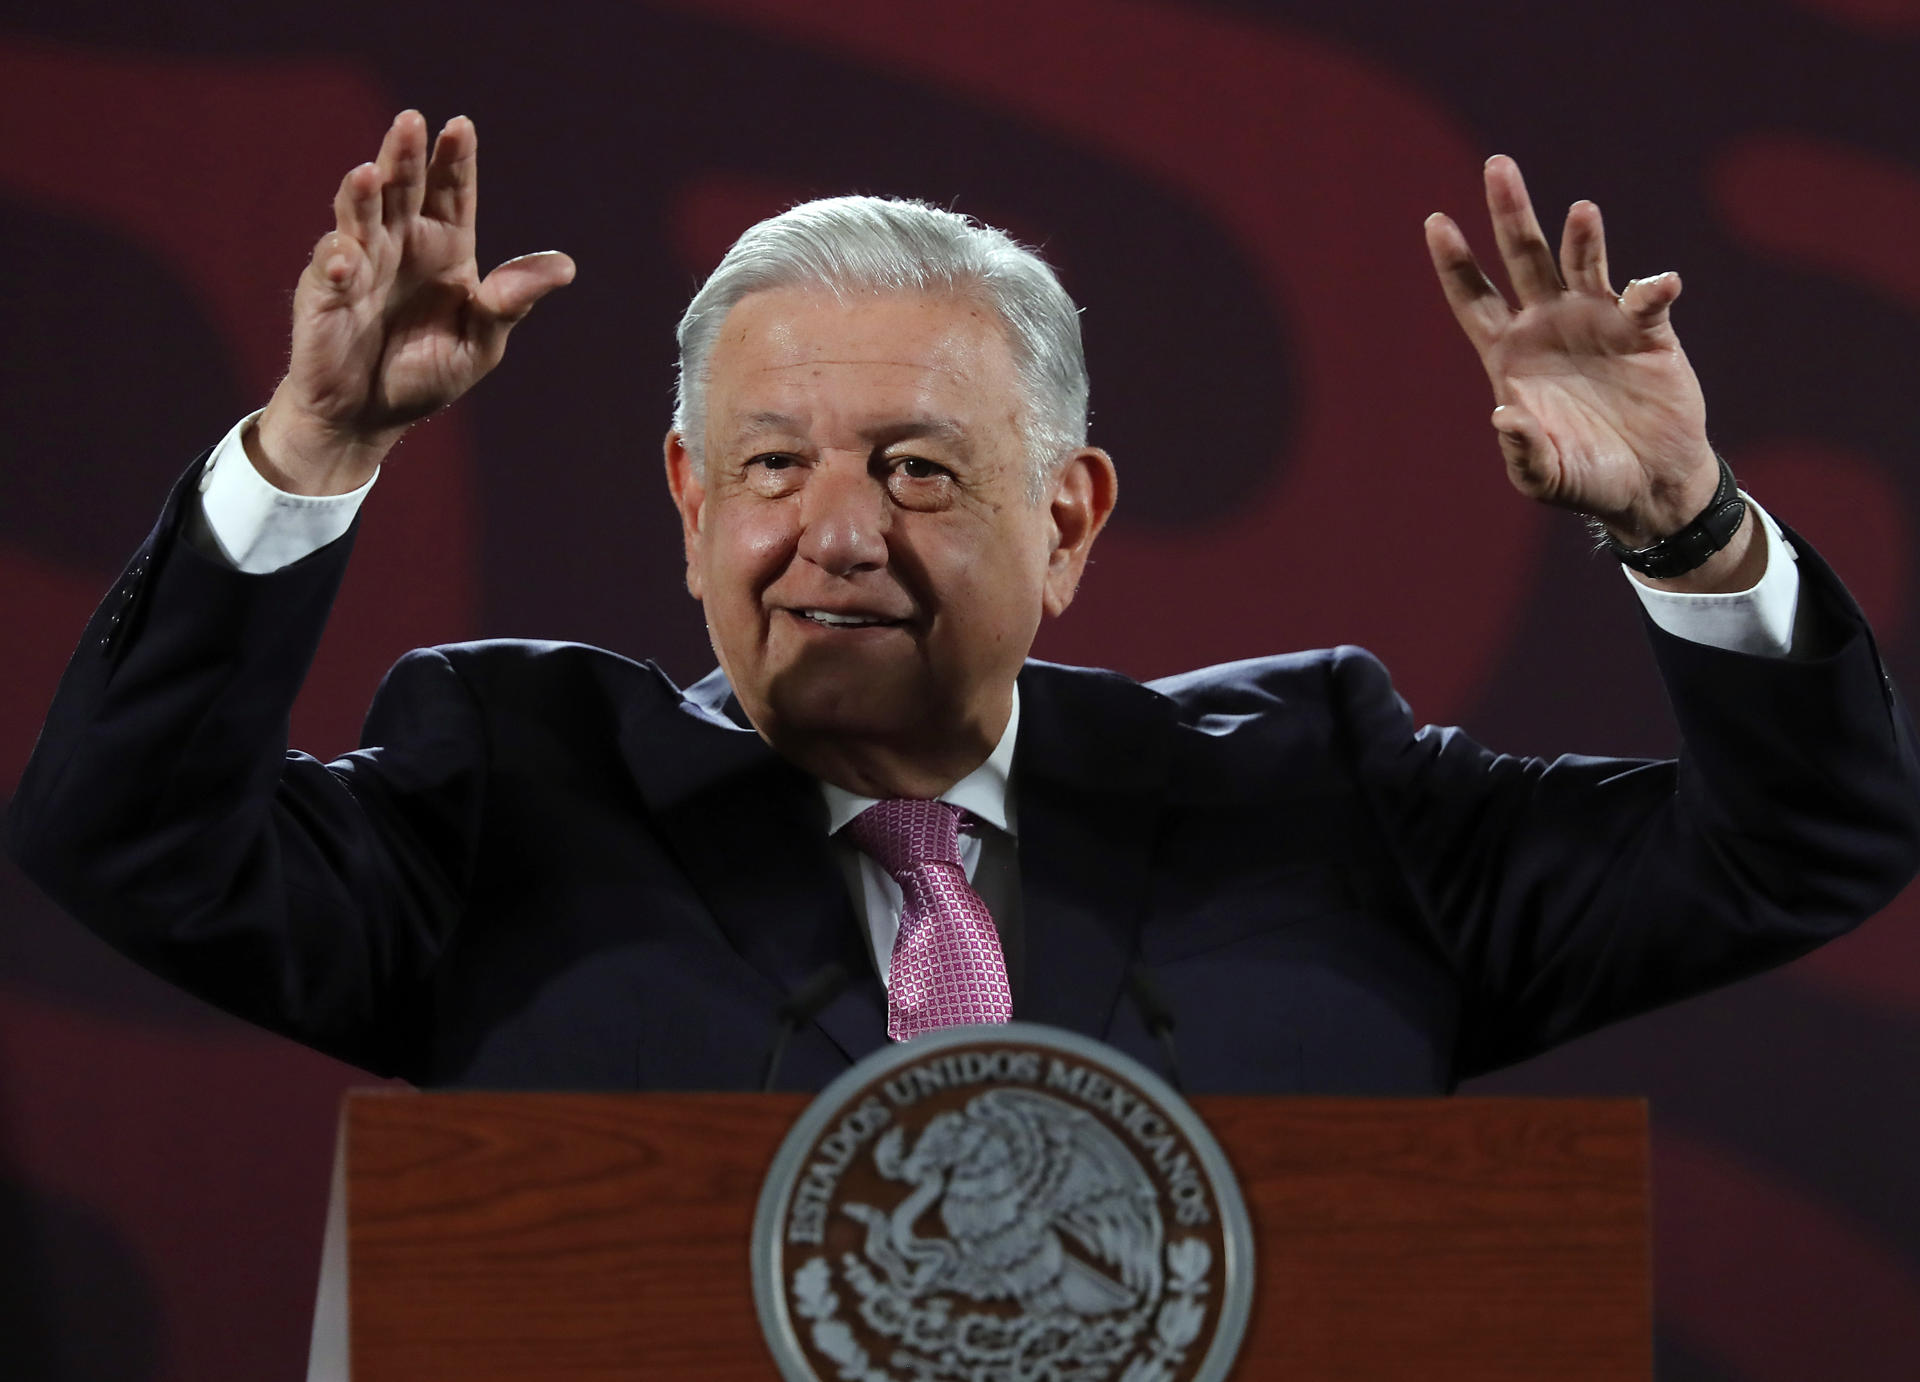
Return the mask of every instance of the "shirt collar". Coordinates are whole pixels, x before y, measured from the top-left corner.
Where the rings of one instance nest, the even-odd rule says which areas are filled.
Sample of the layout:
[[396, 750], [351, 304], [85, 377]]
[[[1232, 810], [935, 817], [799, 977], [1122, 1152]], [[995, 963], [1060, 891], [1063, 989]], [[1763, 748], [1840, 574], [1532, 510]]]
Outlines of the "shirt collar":
[[[1017, 683], [1013, 689], [1010, 716], [1001, 738], [988, 758], [977, 768], [940, 795], [939, 799], [962, 809], [1011, 836], [1017, 837], [1017, 826], [1010, 788], [1011, 773], [1020, 715], [1020, 693]], [[861, 796], [826, 781], [818, 782], [828, 811], [828, 834], [835, 834], [879, 799]]]

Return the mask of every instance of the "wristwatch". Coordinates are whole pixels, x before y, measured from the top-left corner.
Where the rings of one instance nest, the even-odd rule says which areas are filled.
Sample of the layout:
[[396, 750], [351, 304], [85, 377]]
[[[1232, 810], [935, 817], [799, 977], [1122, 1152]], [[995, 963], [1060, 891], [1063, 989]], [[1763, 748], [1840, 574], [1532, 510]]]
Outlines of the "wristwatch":
[[1590, 520], [1602, 547], [1630, 569], [1656, 579], [1671, 579], [1696, 569], [1731, 542], [1745, 517], [1747, 502], [1739, 492], [1728, 462], [1716, 452], [1719, 469], [1719, 484], [1704, 509], [1685, 528], [1642, 548], [1630, 548], [1615, 539], [1597, 519]]

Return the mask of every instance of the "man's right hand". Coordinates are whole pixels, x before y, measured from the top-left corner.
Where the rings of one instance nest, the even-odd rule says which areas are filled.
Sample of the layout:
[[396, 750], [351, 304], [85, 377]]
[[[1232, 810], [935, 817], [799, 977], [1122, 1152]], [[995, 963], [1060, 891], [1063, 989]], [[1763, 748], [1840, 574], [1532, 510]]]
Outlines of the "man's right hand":
[[470, 120], [457, 116], [442, 129], [428, 158], [426, 122], [418, 111], [402, 111], [386, 134], [378, 158], [347, 173], [335, 197], [336, 228], [320, 239], [295, 293], [290, 368], [246, 442], [248, 455], [266, 479], [287, 492], [308, 495], [343, 494], [364, 485], [408, 425], [459, 398], [500, 361], [510, 329], [548, 292], [571, 281], [576, 267], [565, 253], [543, 252], [509, 260], [481, 279], [475, 259], [477, 136]]

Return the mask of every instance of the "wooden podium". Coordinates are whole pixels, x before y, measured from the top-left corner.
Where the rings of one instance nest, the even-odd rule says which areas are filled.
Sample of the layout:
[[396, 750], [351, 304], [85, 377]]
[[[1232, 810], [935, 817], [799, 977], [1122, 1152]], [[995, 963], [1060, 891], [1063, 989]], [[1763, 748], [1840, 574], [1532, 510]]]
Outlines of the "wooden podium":
[[[345, 1300], [323, 1298], [315, 1337], [349, 1319], [352, 1382], [582, 1382], [653, 1378], [777, 1380], [755, 1313], [749, 1277], [750, 1228], [763, 1177], [805, 1096], [700, 1094], [591, 1095], [364, 1092], [346, 1100], [335, 1198], [345, 1227], [328, 1251], [347, 1265]], [[1583, 1381], [1645, 1382], [1652, 1370], [1645, 1105], [1635, 1100], [1214, 1098], [1191, 1099], [1232, 1162], [1254, 1223], [1255, 1305], [1234, 1378]]]

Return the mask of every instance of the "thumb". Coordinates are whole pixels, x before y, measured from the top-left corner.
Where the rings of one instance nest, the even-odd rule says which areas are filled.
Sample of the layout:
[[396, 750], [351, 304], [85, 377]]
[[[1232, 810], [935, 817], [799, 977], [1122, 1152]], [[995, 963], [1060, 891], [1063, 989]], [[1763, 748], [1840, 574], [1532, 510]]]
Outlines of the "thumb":
[[504, 347], [505, 334], [529, 313], [539, 300], [555, 289], [571, 283], [577, 270], [572, 258], [558, 251], [544, 251], [518, 257], [500, 264], [476, 287], [475, 298], [482, 311], [476, 315], [475, 328], [479, 347], [490, 356]]
[[1667, 324], [1671, 306], [1680, 294], [1682, 285], [1678, 274], [1670, 271], [1659, 275], [1632, 281], [1620, 297], [1622, 311], [1642, 330], [1651, 330]]
[[1535, 418], [1520, 407], [1509, 404], [1496, 408], [1491, 419], [1496, 431], [1510, 481], [1518, 491], [1529, 498], [1539, 500], [1548, 498], [1554, 487], [1558, 466], [1557, 451]]
[[522, 319], [542, 297], [554, 289], [569, 284], [575, 276], [576, 266], [568, 255], [556, 250], [525, 255], [506, 261], [494, 269], [478, 286], [478, 297], [489, 312], [512, 323]]

